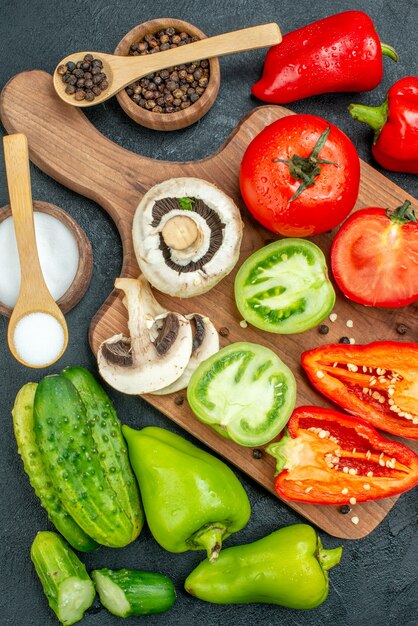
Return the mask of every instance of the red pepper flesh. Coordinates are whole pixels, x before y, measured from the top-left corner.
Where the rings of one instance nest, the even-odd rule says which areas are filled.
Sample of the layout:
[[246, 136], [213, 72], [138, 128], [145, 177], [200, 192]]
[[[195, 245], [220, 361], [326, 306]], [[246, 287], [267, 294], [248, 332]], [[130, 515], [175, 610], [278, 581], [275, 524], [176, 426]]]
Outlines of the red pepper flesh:
[[301, 358], [302, 365], [314, 387], [348, 412], [365, 420], [377, 428], [393, 434], [413, 439], [418, 439], [418, 344], [385, 341], [361, 345], [331, 344], [304, 352]]
[[382, 52], [397, 61], [396, 52], [389, 46], [380, 42], [372, 21], [366, 13], [359, 11], [347, 11], [319, 20], [283, 36], [282, 42], [269, 50], [265, 60], [262, 78], [252, 88], [253, 95], [266, 102], [281, 104], [324, 93], [354, 91], [365, 91], [373, 89], [381, 82], [383, 73]]
[[418, 77], [408, 76], [399, 80], [389, 89], [386, 100], [378, 107], [369, 107], [364, 105], [354, 104], [349, 105], [349, 111], [352, 117], [371, 126], [375, 132], [375, 137], [372, 149], [373, 156], [382, 167], [392, 171], [418, 174]]
[[415, 487], [418, 483], [418, 456], [405, 445], [385, 439], [371, 426], [363, 420], [322, 407], [304, 406], [296, 409], [293, 413], [287, 427], [287, 431], [281, 441], [269, 445], [266, 451], [277, 459], [277, 468], [275, 488], [279, 496], [284, 499], [319, 504], [353, 504], [397, 495]]

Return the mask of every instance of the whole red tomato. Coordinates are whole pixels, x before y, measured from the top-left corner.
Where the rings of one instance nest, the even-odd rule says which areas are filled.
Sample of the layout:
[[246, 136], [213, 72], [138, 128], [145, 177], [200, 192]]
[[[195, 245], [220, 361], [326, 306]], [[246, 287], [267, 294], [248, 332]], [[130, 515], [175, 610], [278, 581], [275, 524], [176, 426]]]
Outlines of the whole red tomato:
[[255, 218], [268, 229], [278, 234], [294, 237], [309, 236], [327, 231], [339, 224], [353, 209], [359, 191], [360, 166], [357, 151], [348, 137], [334, 125], [323, 119], [312, 115], [300, 114], [285, 117], [271, 124], [258, 134], [248, 147], [241, 162], [240, 179], [241, 193], [248, 208]]

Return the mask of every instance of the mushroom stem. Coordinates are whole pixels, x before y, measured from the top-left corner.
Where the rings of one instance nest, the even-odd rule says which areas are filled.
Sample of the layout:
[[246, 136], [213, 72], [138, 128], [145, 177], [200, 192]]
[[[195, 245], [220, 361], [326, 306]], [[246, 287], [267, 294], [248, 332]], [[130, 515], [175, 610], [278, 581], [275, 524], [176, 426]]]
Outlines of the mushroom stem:
[[146, 352], [149, 346], [149, 330], [146, 324], [146, 312], [144, 309], [143, 300], [141, 296], [141, 290], [143, 286], [140, 281], [128, 278], [117, 278], [115, 281], [115, 287], [120, 290], [124, 291], [129, 318], [128, 322], [129, 332], [131, 339], [132, 347], [132, 351], [134, 355], [142, 357]]
[[194, 245], [201, 236], [200, 231], [195, 221], [191, 217], [180, 215], [176, 215], [176, 216], [168, 220], [165, 224], [162, 230], [162, 236], [166, 245], [170, 248], [178, 251], [182, 251]]

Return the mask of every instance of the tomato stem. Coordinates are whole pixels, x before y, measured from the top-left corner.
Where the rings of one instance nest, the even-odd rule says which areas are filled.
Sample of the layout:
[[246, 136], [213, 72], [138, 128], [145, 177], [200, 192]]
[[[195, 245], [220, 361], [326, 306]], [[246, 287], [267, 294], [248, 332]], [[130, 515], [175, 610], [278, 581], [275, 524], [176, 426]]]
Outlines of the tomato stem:
[[295, 193], [290, 199], [289, 203], [299, 197], [303, 191], [314, 184], [317, 176], [322, 172], [319, 165], [326, 164], [334, 165], [338, 167], [337, 163], [327, 160], [319, 158], [319, 154], [325, 145], [330, 132], [330, 126], [328, 126], [318, 139], [312, 151], [308, 157], [301, 157], [295, 154], [291, 159], [273, 159], [273, 162], [278, 162], [285, 163], [289, 168], [290, 175], [296, 180], [302, 181]]
[[416, 223], [417, 219], [413, 207], [410, 210], [411, 202], [406, 199], [402, 206], [400, 206], [393, 210], [386, 209], [386, 214], [388, 218], [392, 221], [396, 223], [403, 224], [410, 222]]

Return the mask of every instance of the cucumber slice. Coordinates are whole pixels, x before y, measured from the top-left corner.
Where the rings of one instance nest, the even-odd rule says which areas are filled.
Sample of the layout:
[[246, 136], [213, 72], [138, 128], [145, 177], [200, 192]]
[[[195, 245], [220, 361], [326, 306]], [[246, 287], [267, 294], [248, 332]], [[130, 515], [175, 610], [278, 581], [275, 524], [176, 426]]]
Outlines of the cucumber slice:
[[83, 551], [90, 551], [96, 549], [99, 544], [86, 534], [66, 510], [62, 502], [54, 489], [41, 455], [37, 444], [34, 429], [34, 399], [37, 387], [37, 383], [28, 383], [21, 388], [16, 397], [12, 412], [14, 431], [19, 453], [24, 465], [24, 469], [37, 496], [43, 508], [47, 511], [48, 517], [55, 527], [76, 550]]
[[296, 399], [296, 383], [292, 372], [273, 351], [261, 345], [245, 342], [238, 342], [224, 348], [201, 364], [193, 374], [188, 387], [188, 401], [193, 411], [199, 420], [210, 425], [218, 432], [244, 446], [257, 446], [265, 444], [272, 439], [284, 428], [294, 408]]
[[106, 609], [116, 616], [124, 617], [154, 614], [164, 612], [171, 608], [175, 601], [176, 597], [174, 586], [171, 580], [162, 574], [126, 569], [115, 571], [105, 568], [91, 572], [101, 602]]
[[299, 333], [308, 330], [322, 321], [332, 309], [335, 303], [335, 292], [329, 279], [325, 257], [320, 249], [311, 242], [303, 239], [287, 238], [275, 242], [257, 251], [244, 262], [236, 276], [235, 285], [235, 300], [240, 313], [247, 322], [260, 329], [274, 333], [285, 334]]
[[95, 595], [95, 589], [93, 583], [88, 575], [85, 567], [68, 545], [58, 534], [47, 531], [42, 531], [37, 534], [31, 548], [31, 558], [41, 582], [50, 607], [55, 613], [59, 621], [66, 626], [70, 626], [82, 619], [84, 612], [92, 605]]

